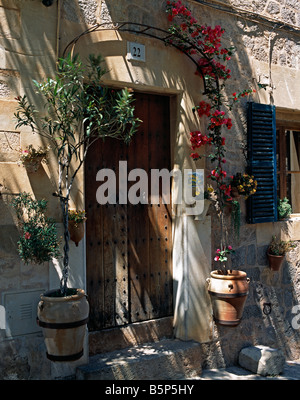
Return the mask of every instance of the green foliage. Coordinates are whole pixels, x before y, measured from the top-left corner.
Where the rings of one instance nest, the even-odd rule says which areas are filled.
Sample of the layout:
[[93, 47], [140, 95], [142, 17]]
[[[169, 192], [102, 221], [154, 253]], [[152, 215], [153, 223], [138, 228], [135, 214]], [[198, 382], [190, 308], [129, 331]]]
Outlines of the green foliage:
[[68, 212], [70, 193], [75, 177], [82, 166], [90, 146], [99, 138], [113, 137], [128, 143], [137, 130], [140, 120], [134, 117], [133, 95], [130, 89], [114, 90], [103, 86], [102, 76], [107, 72], [102, 66], [103, 60], [101, 56], [90, 55], [85, 65], [78, 56], [73, 57], [69, 56], [59, 60], [56, 77], [49, 78], [42, 82], [33, 81], [41, 98], [45, 103], [45, 113], [39, 112], [34, 105], [30, 104], [26, 96], [17, 96], [18, 106], [15, 116], [17, 121], [16, 128], [27, 126], [31, 127], [33, 133], [37, 133], [51, 143], [51, 147], [56, 154], [58, 162], [58, 190], [55, 195], [59, 198], [63, 217], [65, 247], [64, 245], [63, 277], [61, 283], [61, 291], [65, 295], [69, 270], [68, 251], [69, 253]]
[[231, 223], [234, 229], [234, 232], [237, 238], [239, 238], [240, 232], [240, 221], [241, 215], [240, 204], [238, 200], [232, 200], [232, 208], [231, 219]]
[[28, 193], [23, 192], [16, 197], [12, 203], [13, 208], [15, 209], [21, 231], [20, 239], [18, 242], [18, 251], [21, 258], [26, 264], [31, 263], [40, 264], [49, 261], [54, 257], [59, 257], [59, 243], [57, 235], [57, 231], [55, 221], [51, 218], [45, 216], [47, 205], [47, 201], [43, 199], [41, 200], [33, 200]]
[[68, 217], [69, 221], [74, 221], [74, 222], [76, 225], [85, 221], [86, 221], [86, 214], [85, 210], [70, 210], [69, 208], [68, 213]]
[[277, 240], [276, 236], [272, 236], [272, 240], [269, 247], [268, 252], [273, 255], [280, 256], [282, 256], [286, 254], [287, 252], [296, 247], [296, 243], [295, 243], [291, 241], [287, 241]]
[[102, 66], [103, 60], [101, 56], [90, 55], [85, 66], [78, 56], [59, 59], [58, 72], [55, 78], [49, 78], [41, 83], [34, 81], [35, 86], [46, 101], [46, 116], [41, 116], [34, 106], [28, 102], [26, 95], [17, 97], [19, 105], [15, 114], [17, 121], [16, 127], [30, 126], [33, 132], [37, 132], [51, 141], [53, 146], [64, 165], [69, 165], [73, 157], [80, 160], [82, 147], [87, 148], [96, 138], [114, 137], [128, 143], [137, 129], [140, 120], [134, 117], [133, 95], [130, 89], [114, 90], [104, 87], [101, 80], [106, 71]]
[[278, 203], [277, 207], [278, 213], [278, 217], [279, 219], [283, 219], [289, 217], [292, 212], [292, 208], [290, 204], [288, 199], [286, 197], [282, 199], [278, 199]]

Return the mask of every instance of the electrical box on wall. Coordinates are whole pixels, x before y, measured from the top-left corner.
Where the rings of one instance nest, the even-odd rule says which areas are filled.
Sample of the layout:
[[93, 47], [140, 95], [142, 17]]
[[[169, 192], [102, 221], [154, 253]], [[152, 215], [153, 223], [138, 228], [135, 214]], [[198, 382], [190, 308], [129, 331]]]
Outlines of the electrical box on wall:
[[36, 324], [37, 306], [40, 300], [40, 296], [44, 291], [42, 288], [37, 290], [32, 290], [20, 292], [7, 292], [2, 294], [2, 302], [5, 312], [5, 333], [7, 337], [22, 335], [39, 332], [42, 329]]

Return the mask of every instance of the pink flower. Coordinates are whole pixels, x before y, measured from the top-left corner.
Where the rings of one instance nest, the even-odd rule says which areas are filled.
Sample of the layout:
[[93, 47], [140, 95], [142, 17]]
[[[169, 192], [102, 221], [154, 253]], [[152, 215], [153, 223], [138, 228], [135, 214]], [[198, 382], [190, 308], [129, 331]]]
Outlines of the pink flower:
[[229, 245], [228, 248], [228, 250], [232, 250], [232, 246]]
[[216, 261], [219, 261], [219, 258], [221, 257], [217, 256], [213, 259]]
[[25, 235], [25, 239], [27, 240], [31, 238], [31, 234], [28, 232], [26, 232]]

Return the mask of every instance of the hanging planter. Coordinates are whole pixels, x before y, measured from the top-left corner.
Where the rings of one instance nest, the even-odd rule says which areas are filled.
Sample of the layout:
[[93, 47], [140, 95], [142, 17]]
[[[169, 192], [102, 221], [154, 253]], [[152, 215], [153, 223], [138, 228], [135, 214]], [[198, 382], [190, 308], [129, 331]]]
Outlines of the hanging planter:
[[62, 297], [59, 290], [48, 291], [41, 295], [41, 300], [38, 305], [37, 320], [38, 325], [42, 328], [47, 352], [47, 358], [53, 361], [73, 361], [82, 357], [84, 340], [89, 313], [89, 305], [84, 290], [80, 289], [67, 289], [67, 295]]
[[282, 266], [285, 256], [286, 253], [295, 247], [295, 243], [291, 241], [277, 241], [276, 236], [272, 236], [272, 240], [269, 247], [267, 251], [267, 255], [270, 269], [273, 271], [279, 271], [281, 266]]
[[228, 270], [227, 275], [220, 273], [220, 271], [216, 270], [211, 272], [211, 277], [207, 279], [208, 289], [211, 299], [214, 319], [217, 324], [227, 326], [236, 326], [240, 323], [243, 313], [244, 307], [248, 294], [250, 280], [247, 276], [246, 272], [235, 270]]
[[42, 161], [44, 157], [42, 156], [40, 156], [30, 160], [25, 160], [23, 163], [23, 164], [26, 169], [28, 173], [33, 173], [37, 172], [40, 168]]
[[32, 173], [36, 172], [40, 169], [41, 163], [45, 160], [50, 147], [44, 148], [40, 147], [36, 150], [32, 145], [28, 145], [24, 150], [20, 150], [20, 158], [19, 163], [23, 164], [23, 165], [26, 169], [28, 173]]
[[273, 271], [279, 271], [283, 263], [285, 256], [283, 255], [274, 255], [267, 252], [267, 255], [270, 269]]
[[68, 230], [70, 235], [70, 239], [75, 242], [76, 247], [77, 247], [79, 242], [81, 241], [84, 236], [84, 223], [86, 220], [86, 215], [85, 210], [80, 211], [76, 210], [69, 210], [68, 213]]

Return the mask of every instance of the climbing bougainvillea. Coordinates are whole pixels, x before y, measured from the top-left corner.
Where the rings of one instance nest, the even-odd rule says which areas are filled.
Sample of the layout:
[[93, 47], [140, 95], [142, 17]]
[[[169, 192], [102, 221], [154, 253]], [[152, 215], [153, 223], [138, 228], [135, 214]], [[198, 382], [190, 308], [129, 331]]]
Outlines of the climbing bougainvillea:
[[228, 117], [227, 113], [241, 97], [245, 97], [254, 92], [251, 88], [238, 93], [234, 91], [228, 100], [224, 95], [224, 89], [227, 80], [231, 78], [231, 71], [226, 64], [231, 58], [235, 51], [234, 47], [226, 48], [222, 46], [222, 37], [225, 31], [221, 26], [217, 25], [215, 27], [199, 24], [197, 20], [193, 17], [191, 11], [180, 1], [166, 1], [166, 10], [168, 14], [168, 19], [172, 24], [169, 31], [172, 33], [171, 42], [181, 49], [196, 57], [199, 67], [196, 73], [202, 75], [204, 81], [206, 101], [201, 100], [199, 104], [195, 106], [193, 110], [201, 118], [206, 118], [207, 122], [207, 133], [203, 133], [198, 130], [190, 133], [191, 149], [191, 157], [195, 160], [202, 158], [198, 151], [203, 145], [211, 145], [211, 152], [208, 156], [215, 165], [208, 177], [217, 182], [217, 188], [221, 196], [220, 201], [221, 208], [225, 201], [231, 201], [230, 190], [230, 184], [224, 182], [227, 174], [224, 170], [225, 156], [225, 139], [222, 135], [222, 128], [229, 130], [232, 128], [232, 120]]
[[[193, 112], [206, 122], [206, 133], [197, 130], [190, 133], [191, 151], [191, 156], [195, 161], [201, 158], [199, 150], [202, 146], [209, 146], [210, 150], [209, 158], [213, 166], [208, 178], [215, 182], [218, 205], [223, 220], [223, 210], [226, 204], [232, 201], [231, 190], [231, 182], [224, 168], [226, 161], [225, 137], [222, 131], [232, 129], [232, 120], [227, 114], [239, 100], [256, 91], [251, 89], [233, 92], [230, 96], [225, 95], [225, 85], [231, 77], [231, 71], [227, 65], [235, 51], [234, 47], [227, 48], [222, 46], [222, 37], [226, 31], [219, 25], [213, 27], [201, 24], [193, 17], [190, 9], [180, 1], [166, 1], [166, 8], [168, 19], [172, 24], [169, 30], [171, 32], [170, 43], [183, 51], [196, 60], [198, 67], [196, 73], [203, 77], [205, 100], [201, 100], [193, 109]], [[221, 252], [232, 252], [232, 246], [225, 246], [223, 236], [222, 238], [217, 261], [222, 261]]]

